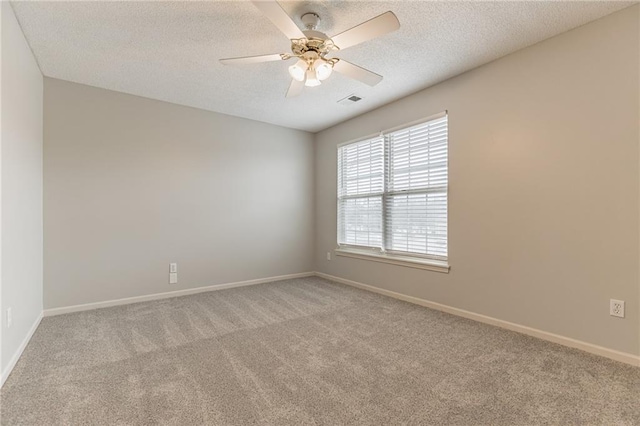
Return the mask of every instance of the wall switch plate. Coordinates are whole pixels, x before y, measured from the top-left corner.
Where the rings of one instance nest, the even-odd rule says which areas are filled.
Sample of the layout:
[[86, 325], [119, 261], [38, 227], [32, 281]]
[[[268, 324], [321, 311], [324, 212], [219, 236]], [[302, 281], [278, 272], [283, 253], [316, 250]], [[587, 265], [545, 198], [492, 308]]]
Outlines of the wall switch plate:
[[170, 273], [177, 273], [177, 263], [170, 263]]
[[625, 302], [620, 300], [610, 299], [610, 315], [613, 316], [623, 318], [625, 317]]
[[326, 257], [328, 262], [329, 261], [331, 260], [331, 252], [327, 252]]
[[170, 273], [169, 276], [169, 284], [176, 284], [178, 282], [178, 278], [177, 273]]
[[7, 324], [7, 328], [10, 328], [12, 325], [12, 309], [13, 308], [9, 307], [6, 312]]

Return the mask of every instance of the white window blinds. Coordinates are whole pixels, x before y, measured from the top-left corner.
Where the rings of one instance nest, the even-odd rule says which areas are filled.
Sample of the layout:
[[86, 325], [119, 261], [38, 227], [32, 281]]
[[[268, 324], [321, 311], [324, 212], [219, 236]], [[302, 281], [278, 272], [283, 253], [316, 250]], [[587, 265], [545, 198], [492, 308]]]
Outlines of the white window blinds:
[[385, 134], [377, 138], [343, 146], [338, 149], [338, 244], [343, 245], [364, 246], [386, 252], [443, 259], [447, 259], [447, 211], [448, 155], [447, 115], [429, 121]]
[[340, 148], [338, 155], [338, 190], [339, 240], [340, 244], [359, 246], [382, 248], [383, 233], [382, 220], [384, 184], [384, 139], [380, 137], [348, 145]]

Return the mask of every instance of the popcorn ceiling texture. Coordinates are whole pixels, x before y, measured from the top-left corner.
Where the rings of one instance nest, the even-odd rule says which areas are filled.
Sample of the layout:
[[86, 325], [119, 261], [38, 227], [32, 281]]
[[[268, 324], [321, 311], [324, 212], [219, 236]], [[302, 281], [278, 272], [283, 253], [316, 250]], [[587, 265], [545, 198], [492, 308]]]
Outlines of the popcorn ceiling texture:
[[313, 277], [45, 318], [1, 391], [2, 425], [143, 425], [160, 424], [185, 425], [342, 425], [359, 424], [382, 425], [637, 425], [640, 420], [640, 369], [513, 332]]
[[[13, 8], [45, 76], [315, 132], [365, 112], [520, 49], [631, 5], [627, 2], [425, 2], [416, 1], [376, 2], [335, 1], [283, 3], [284, 8], [302, 26], [298, 17], [311, 9], [321, 16], [320, 31], [334, 35], [388, 10], [394, 11], [401, 22], [401, 30], [346, 50], [336, 55], [385, 76], [383, 82], [373, 88], [339, 75], [333, 76], [318, 88], [306, 88], [302, 96], [290, 100], [284, 97], [290, 81], [286, 63], [276, 62], [237, 67], [224, 66], [217, 62], [219, 58], [289, 52], [289, 41], [250, 2], [82, 2], [13, 2]], [[335, 103], [353, 92], [364, 98], [360, 103], [344, 107]]]

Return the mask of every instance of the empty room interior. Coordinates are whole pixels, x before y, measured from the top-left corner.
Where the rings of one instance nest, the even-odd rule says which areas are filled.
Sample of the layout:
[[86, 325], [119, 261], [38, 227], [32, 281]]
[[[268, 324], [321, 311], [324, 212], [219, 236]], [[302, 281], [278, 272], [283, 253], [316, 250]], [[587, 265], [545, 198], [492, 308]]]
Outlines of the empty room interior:
[[640, 425], [640, 3], [633, 1], [1, 1], [0, 128], [0, 425], [303, 425], [570, 425]]

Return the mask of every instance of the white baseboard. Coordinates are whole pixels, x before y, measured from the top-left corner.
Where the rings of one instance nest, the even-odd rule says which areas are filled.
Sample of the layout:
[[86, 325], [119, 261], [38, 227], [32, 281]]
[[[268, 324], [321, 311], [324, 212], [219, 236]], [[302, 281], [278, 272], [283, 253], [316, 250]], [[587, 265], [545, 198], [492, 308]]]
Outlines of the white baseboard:
[[265, 278], [208, 286], [147, 295], [119, 299], [57, 308], [45, 309], [44, 312], [45, 317], [90, 310], [130, 304], [189, 295], [200, 293], [220, 290], [253, 285], [290, 279], [314, 276], [315, 272], [306, 272]]
[[39, 325], [43, 317], [43, 313], [41, 312], [27, 333], [27, 334], [9, 362], [9, 363], [1, 374], [0, 381], [0, 388], [2, 387], [11, 373], [21, 356]]
[[589, 353], [601, 356], [635, 366], [640, 367], [640, 356], [628, 353], [618, 351], [593, 344], [548, 332], [468, 311], [442, 304], [384, 289], [316, 271], [315, 275], [322, 278], [362, 289], [433, 309], [449, 313], [458, 316], [499, 327], [524, 334], [569, 347], [579, 349]]

